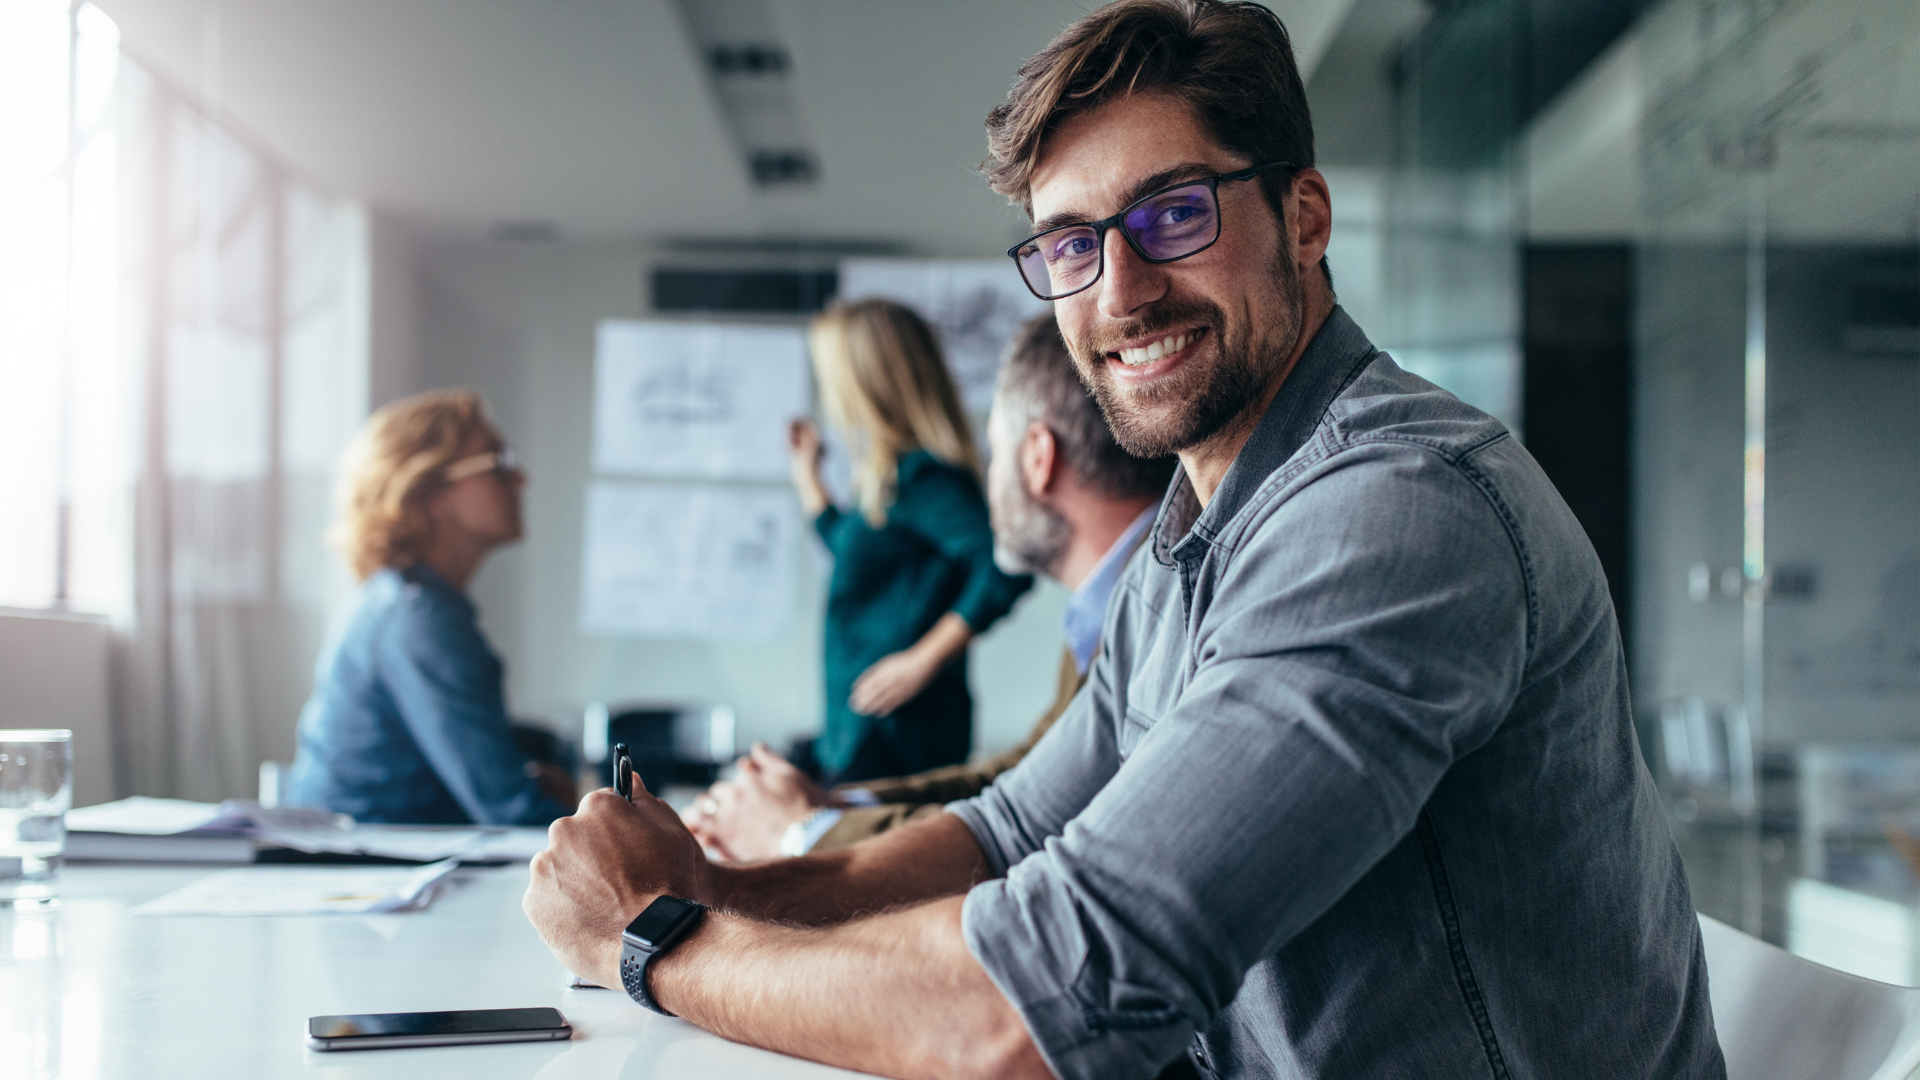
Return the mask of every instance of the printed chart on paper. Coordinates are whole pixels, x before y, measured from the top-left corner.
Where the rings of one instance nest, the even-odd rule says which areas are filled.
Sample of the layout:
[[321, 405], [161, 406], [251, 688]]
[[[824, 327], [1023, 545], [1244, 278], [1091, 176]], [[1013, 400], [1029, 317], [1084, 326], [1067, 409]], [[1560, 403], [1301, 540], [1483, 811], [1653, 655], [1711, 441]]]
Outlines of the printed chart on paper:
[[776, 637], [787, 630], [793, 614], [796, 511], [793, 494], [783, 489], [595, 480], [587, 489], [580, 621], [583, 633], [687, 639]]
[[808, 413], [808, 372], [805, 333], [801, 328], [674, 322], [607, 320], [598, 326], [594, 415], [593, 469], [596, 473], [783, 482], [789, 477], [785, 433], [788, 421]]

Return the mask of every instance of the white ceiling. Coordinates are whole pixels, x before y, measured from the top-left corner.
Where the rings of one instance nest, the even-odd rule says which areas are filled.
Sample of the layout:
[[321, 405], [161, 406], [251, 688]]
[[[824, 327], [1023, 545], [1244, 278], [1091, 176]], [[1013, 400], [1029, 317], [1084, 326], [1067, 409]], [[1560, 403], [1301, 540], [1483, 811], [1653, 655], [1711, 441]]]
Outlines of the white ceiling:
[[[1091, 5], [1085, 0], [771, 0], [772, 13], [792, 53], [801, 121], [822, 165], [820, 184], [786, 194], [751, 191], [681, 19], [670, 0], [93, 0], [119, 24], [125, 53], [197, 98], [213, 103], [298, 173], [318, 186], [416, 223], [438, 238], [480, 238], [502, 220], [552, 221], [567, 241], [791, 238], [896, 242], [926, 254], [987, 254], [1016, 239], [1021, 220], [970, 171], [984, 153], [981, 120], [1006, 91], [1020, 62]], [[1332, 40], [1353, 0], [1271, 0], [1293, 34], [1304, 72], [1309, 72]]]

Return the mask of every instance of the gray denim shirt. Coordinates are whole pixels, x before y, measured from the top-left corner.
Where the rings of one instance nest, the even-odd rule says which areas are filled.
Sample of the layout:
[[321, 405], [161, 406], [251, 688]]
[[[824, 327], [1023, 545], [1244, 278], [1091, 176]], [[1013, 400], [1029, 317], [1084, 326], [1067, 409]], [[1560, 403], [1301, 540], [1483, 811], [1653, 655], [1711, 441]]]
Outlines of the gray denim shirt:
[[1053, 1071], [1065, 1078], [1149, 1077], [1188, 1046], [1203, 1071], [1227, 1077], [1723, 1078], [1725, 1070], [1712, 1023], [1701, 944], [1684, 873], [1633, 733], [1621, 643], [1603, 572], [1579, 524], [1533, 460], [1499, 423], [1395, 365], [1337, 308], [1318, 333], [1203, 511], [1182, 473], [1116, 591], [1087, 687], [1025, 761], [976, 799], [953, 805], [1001, 875], [967, 895], [962, 925], [970, 950], [1017, 1009]]

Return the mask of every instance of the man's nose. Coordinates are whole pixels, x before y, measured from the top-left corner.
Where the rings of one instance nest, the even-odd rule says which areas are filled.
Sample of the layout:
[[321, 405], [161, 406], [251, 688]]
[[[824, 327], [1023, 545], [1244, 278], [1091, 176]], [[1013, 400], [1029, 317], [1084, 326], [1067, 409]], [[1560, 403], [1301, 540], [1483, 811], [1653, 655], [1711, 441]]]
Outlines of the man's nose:
[[1128, 242], [1119, 227], [1108, 229], [1103, 239], [1105, 265], [1099, 286], [1099, 309], [1102, 315], [1114, 319], [1130, 318], [1142, 307], [1162, 298], [1166, 291], [1166, 274], [1164, 268], [1141, 259]]

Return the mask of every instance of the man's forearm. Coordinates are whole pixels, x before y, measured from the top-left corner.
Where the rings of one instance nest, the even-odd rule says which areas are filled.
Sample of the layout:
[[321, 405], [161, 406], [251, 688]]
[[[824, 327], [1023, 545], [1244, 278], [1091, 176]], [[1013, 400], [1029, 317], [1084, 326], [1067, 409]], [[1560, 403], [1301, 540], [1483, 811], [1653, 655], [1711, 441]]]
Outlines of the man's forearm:
[[820, 926], [931, 899], [959, 895], [992, 874], [970, 830], [954, 815], [942, 814], [838, 851], [741, 867], [713, 867], [698, 898], [709, 906], [766, 920]]
[[891, 1077], [1051, 1076], [1019, 1017], [967, 949], [961, 931], [962, 897], [953, 896], [824, 928], [778, 925], [720, 912], [711, 913], [691, 937], [650, 967], [650, 988], [663, 1006], [693, 1023], [732, 1040]]

